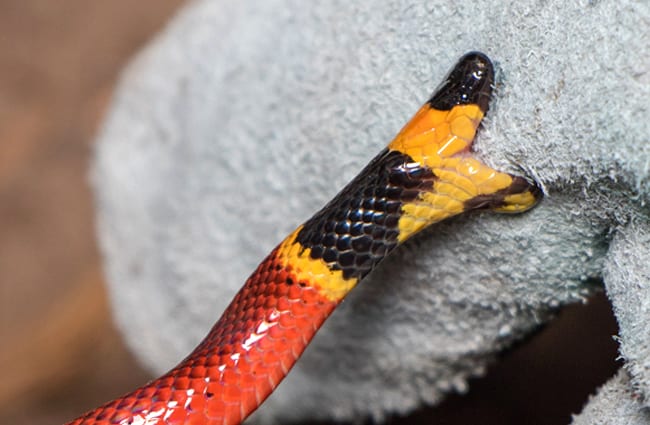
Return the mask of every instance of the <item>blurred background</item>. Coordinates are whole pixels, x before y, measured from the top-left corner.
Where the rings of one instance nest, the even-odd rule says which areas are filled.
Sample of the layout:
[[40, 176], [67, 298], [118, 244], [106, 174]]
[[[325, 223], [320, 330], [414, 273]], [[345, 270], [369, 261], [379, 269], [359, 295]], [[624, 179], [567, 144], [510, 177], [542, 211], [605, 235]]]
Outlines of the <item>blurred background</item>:
[[[152, 378], [129, 354], [112, 324], [94, 232], [93, 201], [88, 182], [88, 168], [92, 157], [94, 137], [121, 71], [130, 58], [160, 30], [184, 0], [96, 1], [76, 0], [0, 0], [0, 370], [0, 424], [27, 425], [59, 424]], [[474, 380], [467, 395], [451, 397], [439, 407], [420, 410], [407, 418], [393, 418], [392, 424], [467, 424], [569, 424], [571, 413], [578, 413], [590, 394], [617, 370], [616, 324], [605, 296], [600, 293], [585, 305], [573, 306], [560, 312], [557, 320], [522, 345], [503, 355], [501, 361], [492, 367], [485, 378]]]

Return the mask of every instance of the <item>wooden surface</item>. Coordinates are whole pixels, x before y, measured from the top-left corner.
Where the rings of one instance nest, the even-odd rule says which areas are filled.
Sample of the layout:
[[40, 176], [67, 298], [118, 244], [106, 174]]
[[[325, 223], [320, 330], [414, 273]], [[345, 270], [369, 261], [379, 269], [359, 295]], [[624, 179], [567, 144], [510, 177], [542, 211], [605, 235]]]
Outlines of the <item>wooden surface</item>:
[[94, 233], [92, 197], [88, 184], [88, 165], [92, 150], [92, 139], [119, 72], [126, 62], [166, 21], [183, 0], [122, 0], [100, 1], [74, 0], [0, 0], [0, 342], [0, 424], [57, 424], [77, 414], [82, 408], [104, 400], [107, 394], [118, 394], [148, 378], [128, 354], [111, 324]]
[[[183, 0], [96, 1], [78, 0], [0, 0], [0, 367], [0, 424], [58, 424], [149, 379], [127, 352], [111, 322], [94, 232], [92, 198], [87, 182], [93, 137], [122, 66], [161, 27]], [[405, 424], [520, 423], [568, 423], [570, 413], [578, 411], [590, 392], [616, 370], [616, 345], [610, 337], [617, 331], [606, 299], [600, 295], [588, 306], [575, 306], [562, 313], [559, 319], [530, 343], [505, 356], [503, 361], [491, 369], [488, 378], [474, 381], [467, 397], [455, 396], [436, 409], [425, 409], [395, 423]]]

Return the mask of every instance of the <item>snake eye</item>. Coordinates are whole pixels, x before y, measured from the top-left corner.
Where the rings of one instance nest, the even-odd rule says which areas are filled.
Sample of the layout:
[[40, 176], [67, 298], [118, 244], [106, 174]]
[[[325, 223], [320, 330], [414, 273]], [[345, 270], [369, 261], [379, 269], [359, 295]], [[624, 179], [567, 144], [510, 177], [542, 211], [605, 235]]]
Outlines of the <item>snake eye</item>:
[[456, 105], [473, 104], [477, 104], [484, 113], [487, 111], [494, 77], [493, 65], [487, 56], [479, 52], [470, 52], [463, 56], [455, 66], [449, 73], [442, 84], [436, 89], [429, 101], [430, 106], [435, 109], [442, 110], [449, 110]]

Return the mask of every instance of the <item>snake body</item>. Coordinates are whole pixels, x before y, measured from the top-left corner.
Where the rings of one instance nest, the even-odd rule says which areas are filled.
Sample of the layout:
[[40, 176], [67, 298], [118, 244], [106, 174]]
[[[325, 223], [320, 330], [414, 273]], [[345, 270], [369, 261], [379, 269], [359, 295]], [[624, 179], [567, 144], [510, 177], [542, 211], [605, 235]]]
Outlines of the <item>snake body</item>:
[[495, 171], [471, 156], [470, 147], [481, 120], [487, 111], [493, 82], [493, 68], [489, 59], [481, 53], [471, 52], [461, 58], [438, 89], [388, 146], [373, 159], [334, 199], [280, 243], [258, 266], [205, 338], [188, 357], [163, 376], [70, 422], [75, 425], [126, 424], [168, 425], [175, 424], [239, 424], [264, 401], [289, 371], [319, 328], [350, 290], [396, 247], [429, 225], [470, 210], [487, 209], [503, 212], [520, 212], [531, 208], [541, 196], [539, 188], [524, 178]]

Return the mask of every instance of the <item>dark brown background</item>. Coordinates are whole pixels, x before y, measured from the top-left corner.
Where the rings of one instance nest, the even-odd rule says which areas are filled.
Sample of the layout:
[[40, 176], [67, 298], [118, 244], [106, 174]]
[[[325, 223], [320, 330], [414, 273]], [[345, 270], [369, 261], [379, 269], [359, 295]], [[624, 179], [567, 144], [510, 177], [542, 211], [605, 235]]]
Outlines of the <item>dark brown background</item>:
[[[87, 179], [93, 137], [120, 71], [129, 58], [167, 21], [183, 0], [94, 1], [82, 0], [0, 0], [0, 424], [57, 424], [148, 379], [124, 347], [111, 323], [93, 227], [93, 207]], [[559, 320], [521, 348], [505, 355], [503, 361], [491, 369], [488, 378], [474, 381], [470, 393], [463, 397], [453, 396], [439, 408], [422, 410], [410, 417], [393, 421], [402, 424], [428, 423], [568, 424], [571, 412], [578, 412], [594, 387], [603, 383], [616, 369], [615, 321], [602, 294], [587, 306], [572, 307], [561, 313]]]

